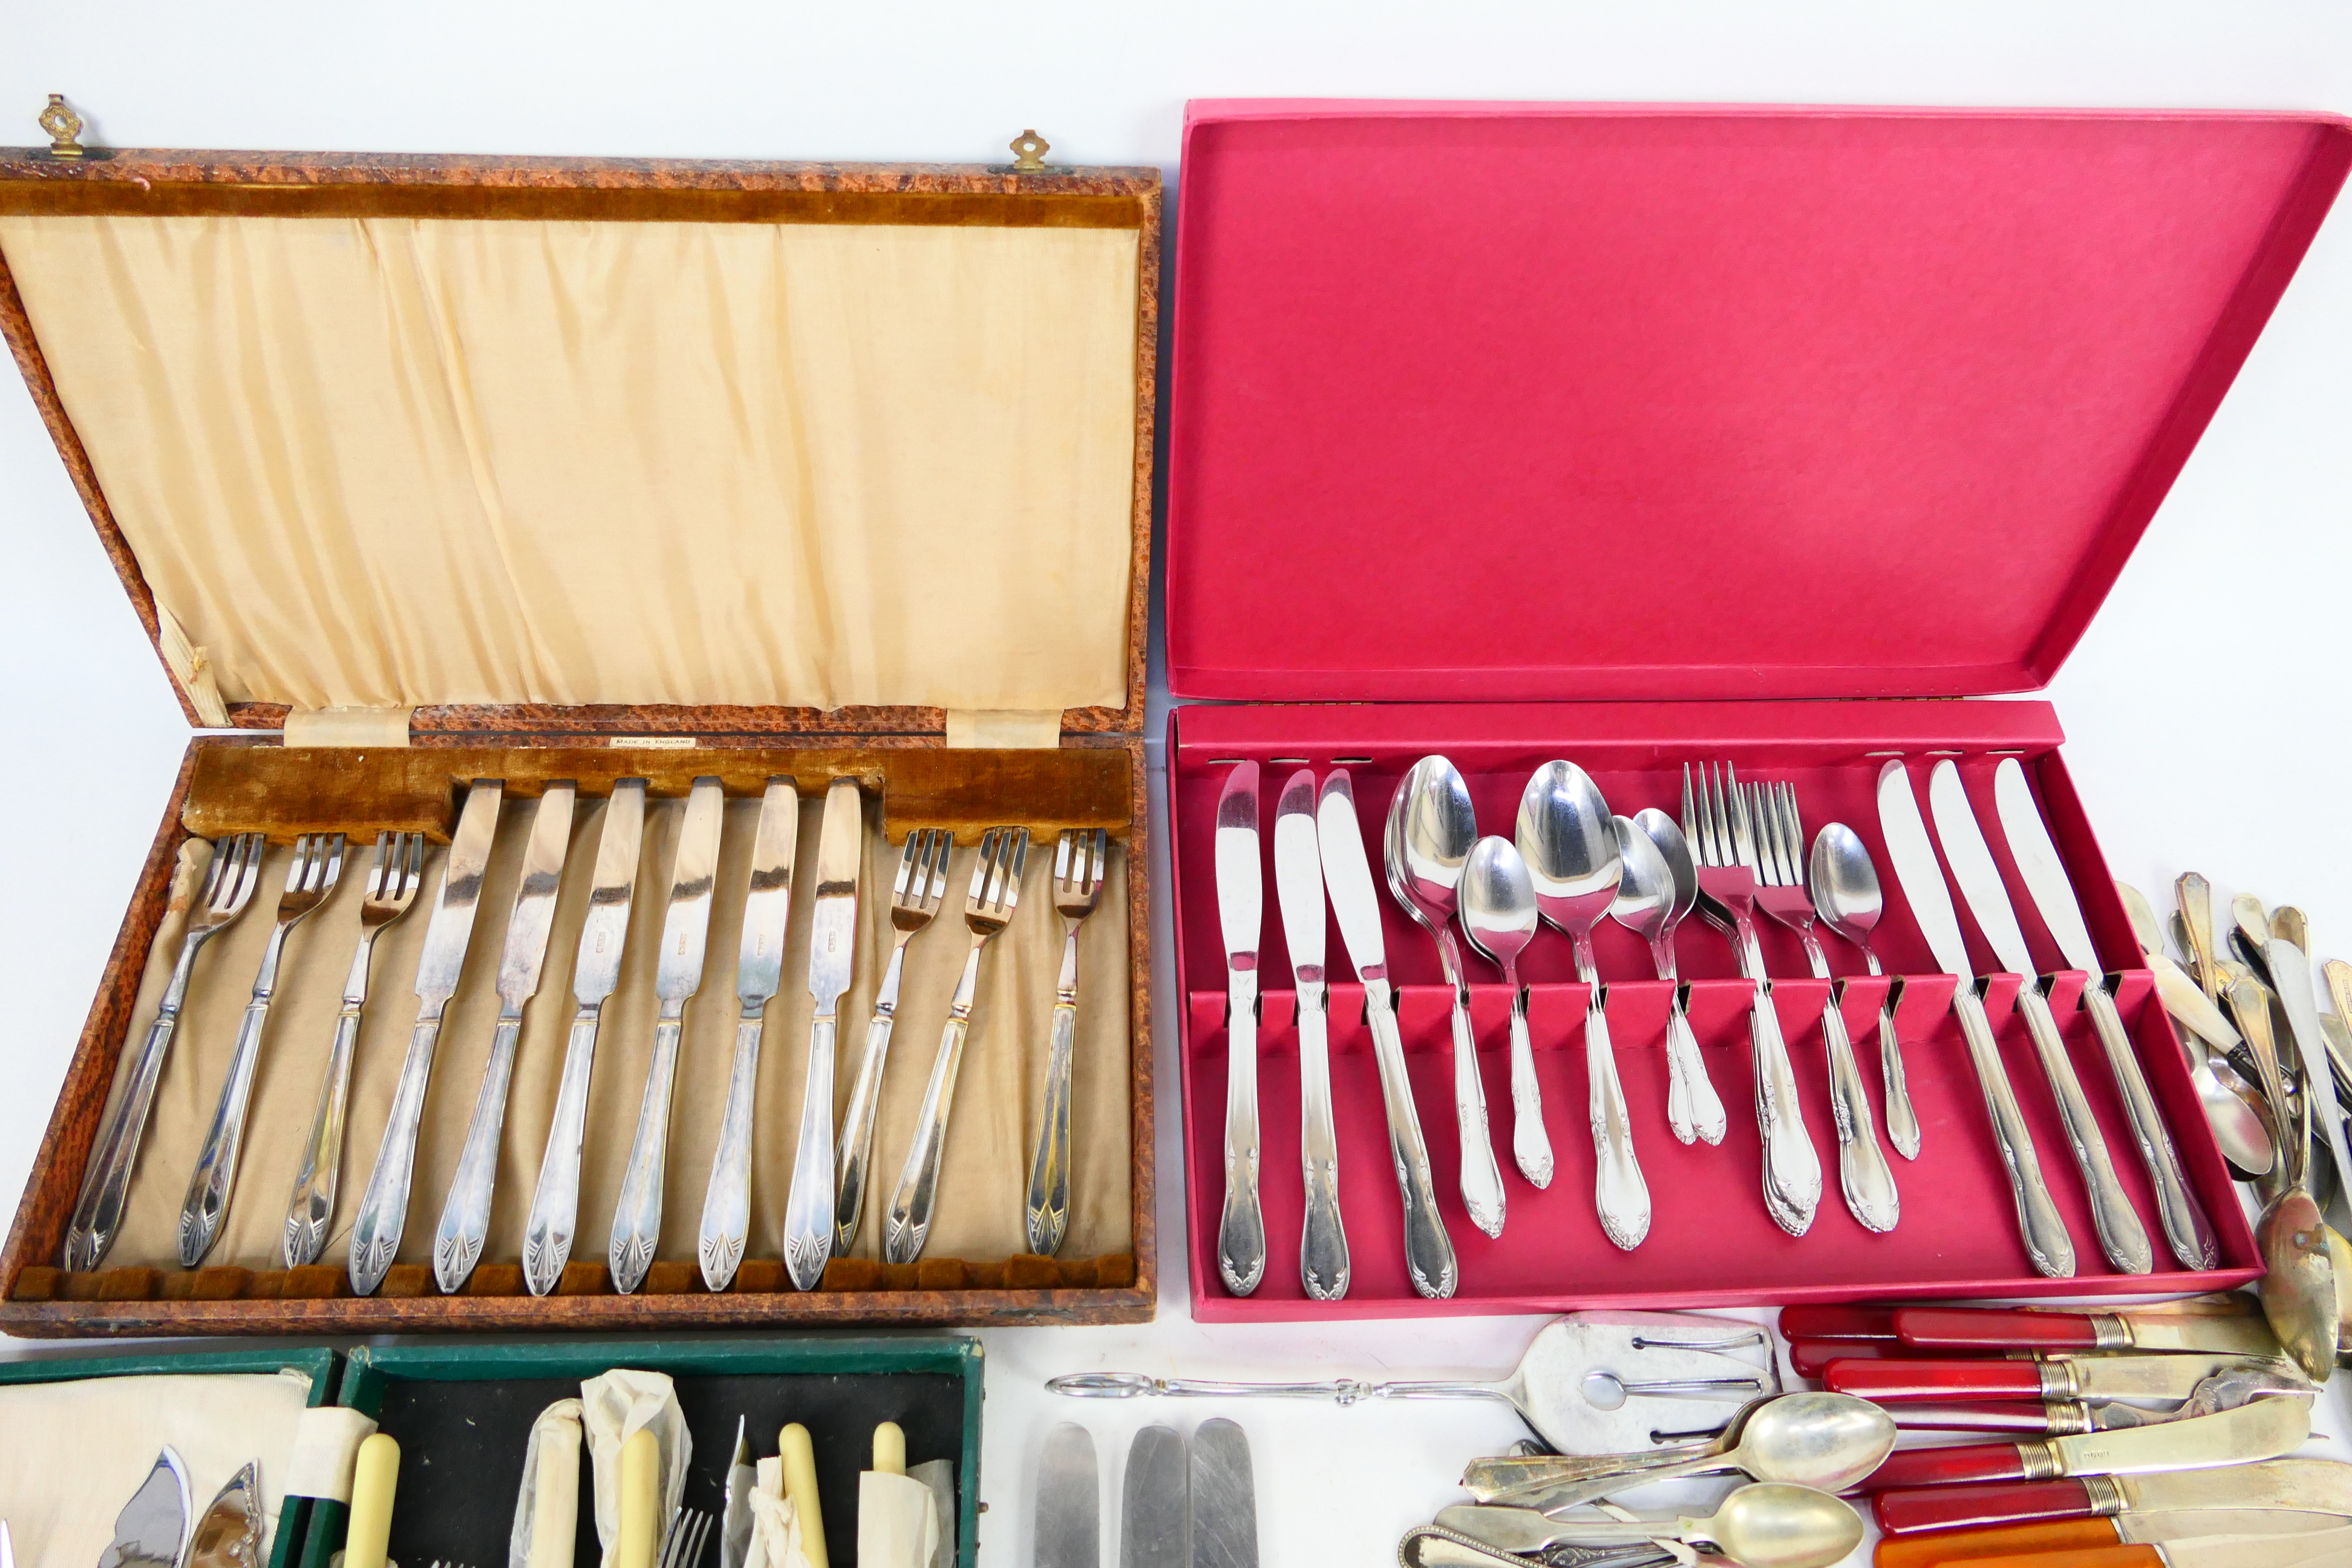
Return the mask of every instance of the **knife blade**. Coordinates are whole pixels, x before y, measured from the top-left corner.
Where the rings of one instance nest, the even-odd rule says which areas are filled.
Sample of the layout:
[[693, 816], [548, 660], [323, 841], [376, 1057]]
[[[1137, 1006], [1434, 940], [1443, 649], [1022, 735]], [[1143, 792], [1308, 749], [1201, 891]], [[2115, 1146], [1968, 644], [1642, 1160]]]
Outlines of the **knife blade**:
[[1985, 1012], [1949, 895], [1904, 763], [1898, 759], [1885, 763], [1876, 787], [1882, 833], [1897, 883], [1940, 971], [1958, 978], [1951, 1005], [1987, 1106], [1995, 1141], [2010, 1179], [2025, 1249], [2035, 1269], [2045, 1277], [2067, 1278], [2076, 1271], [2073, 1242], [2049, 1193], [2035, 1150]]
[[1222, 1416], [1201, 1422], [1192, 1438], [1190, 1480], [1191, 1568], [1257, 1568], [1259, 1559], [1251, 1453], [1246, 1435], [1237, 1424]]
[[2069, 1145], [2084, 1184], [2101, 1247], [2116, 1270], [2137, 1274], [2153, 1270], [2153, 1249], [2144, 1227], [2116, 1178], [2105, 1140], [2084, 1094], [2011, 907], [2006, 889], [1954, 763], [1948, 758], [1937, 760], [1930, 773], [1930, 806], [1952, 877], [2005, 973], [2021, 978], [2015, 1002], [2053, 1095]]
[[258, 1461], [249, 1461], [219, 1492], [200, 1517], [189, 1542], [183, 1568], [258, 1568], [262, 1525], [258, 1499]]
[[436, 1229], [434, 1255], [436, 1279], [443, 1293], [455, 1295], [473, 1271], [487, 1239], [503, 1123], [525, 1007], [538, 990], [571, 835], [576, 790], [572, 780], [547, 784], [533, 816], [520, 883], [509, 920], [497, 982], [501, 1005], [467, 1133]]
[[850, 986], [856, 938], [856, 895], [865, 837], [859, 786], [855, 779], [836, 778], [829, 785], [821, 829], [809, 963], [809, 988], [814, 1003], [802, 1118], [785, 1215], [782, 1247], [788, 1273], [796, 1289], [814, 1289], [833, 1248], [836, 1194], [835, 1173], [835, 1074], [839, 998]]
[[608, 1264], [616, 1290], [634, 1293], [652, 1262], [660, 1237], [665, 1168], [673, 1089], [686, 1005], [698, 986], [703, 964], [723, 814], [723, 789], [718, 777], [696, 778], [684, 809], [674, 858], [672, 880], [656, 964], [655, 991], [660, 1005], [640, 1112], [608, 1247]]
[[1264, 896], [1258, 827], [1259, 764], [1244, 761], [1232, 767], [1219, 797], [1213, 840], [1220, 926], [1226, 956], [1227, 1090], [1223, 1148], [1223, 1198], [1217, 1239], [1218, 1269], [1225, 1289], [1235, 1297], [1250, 1295], [1263, 1279], [1266, 1253], [1263, 1215], [1258, 1188], [1260, 1148], [1256, 1078], [1256, 1027], [1260, 1010], [1257, 952], [1261, 935]]
[[2352, 1195], [2352, 1147], [2347, 1144], [2331, 1059], [2320, 1024], [2310, 959], [2302, 945], [2276, 926], [2268, 945], [2269, 967], [2304, 1068], [2301, 1078], [2310, 1100], [2310, 1118], [2319, 1123], [2326, 1145], [2337, 1172], [2338, 1190]]
[[2194, 1352], [2281, 1360], [2285, 1354], [2264, 1320], [2251, 1316], [2139, 1312], [2086, 1313], [2045, 1310], [1901, 1308], [1895, 1313], [1896, 1333], [1904, 1344], [1928, 1349], [2049, 1350], [2076, 1352], [2131, 1350]]
[[504, 795], [502, 780], [477, 779], [470, 785], [447, 855], [424, 942], [415, 987], [420, 1005], [388, 1121], [352, 1229], [348, 1270], [355, 1294], [372, 1295], [393, 1262], [404, 1228], [417, 1141], [433, 1059], [445, 1008], [458, 987]]
[[2069, 1552], [2100, 1552], [2090, 1563], [2108, 1562], [2107, 1549], [2119, 1545], [2150, 1545], [2218, 1538], [2283, 1535], [2297, 1538], [2280, 1544], [2292, 1548], [2310, 1538], [2342, 1531], [2349, 1522], [2338, 1516], [2271, 1510], [2222, 1509], [2116, 1515], [2110, 1519], [2075, 1520], [1937, 1532], [1886, 1549], [1877, 1559], [1877, 1568], [1929, 1568], [1987, 1558], [2021, 1559], [2032, 1554]]
[[1860, 1486], [1867, 1491], [1888, 1491], [1958, 1482], [2025, 1481], [2061, 1477], [2097, 1477], [2221, 1467], [2275, 1458], [2301, 1446], [2310, 1436], [2310, 1411], [2300, 1399], [2263, 1398], [2231, 1410], [2138, 1429], [2094, 1433], [2015, 1444], [2000, 1443], [1908, 1449], [1891, 1454]]
[[757, 1471], [747, 1438], [746, 1416], [739, 1415], [739, 1426], [725, 1482], [720, 1542], [720, 1568], [741, 1568], [747, 1558], [754, 1524], [749, 1499], [757, 1487]]
[[2219, 1258], [2218, 1242], [2208, 1217], [2189, 1185], [2170, 1133], [2157, 1106], [2113, 998], [2070, 882], [2018, 759], [2010, 756], [1996, 765], [1994, 786], [1997, 813], [2022, 881], [2068, 966], [2086, 975], [2080, 1005], [2088, 1013], [2121, 1097], [2133, 1137], [2150, 1178], [2168, 1246], [2184, 1268], [2210, 1268]]
[[1123, 1481], [1121, 1568], [1190, 1568], [1188, 1468], [1184, 1440], [1171, 1427], [1151, 1425], [1139, 1430], [1133, 1440]]
[[2233, 1374], [2257, 1374], [2282, 1379], [2279, 1387], [2308, 1392], [2311, 1386], [2283, 1361], [2228, 1353], [2081, 1355], [2063, 1359], [1837, 1359], [1825, 1367], [1822, 1379], [1829, 1390], [1885, 1403], [1958, 1398], [2037, 1400], [2188, 1400], [2212, 1379]]
[[2332, 1460], [2275, 1459], [2225, 1468], [2140, 1476], [2090, 1477], [2018, 1484], [1939, 1486], [1878, 1493], [1873, 1508], [1884, 1531], [1895, 1535], [2056, 1520], [2228, 1510], [2311, 1515], [2352, 1516], [2352, 1465]]
[[1386, 962], [1381, 910], [1347, 769], [1335, 769], [1321, 784], [1318, 803], [1318, 841], [1331, 910], [1365, 995], [1366, 1016], [1380, 1079], [1391, 1152], [1402, 1196], [1406, 1268], [1414, 1289], [1425, 1298], [1449, 1299], [1458, 1287], [1458, 1265], [1435, 1199], [1433, 1178], [1407, 1070]]
[[572, 971], [575, 1014], [569, 1031], [556, 1104], [527, 1224], [522, 1258], [526, 1285], [534, 1295], [546, 1295], [557, 1287], [576, 1233], [578, 1192], [588, 1094], [602, 1006], [616, 987], [639, 864], [646, 780], [632, 778], [616, 781], [605, 806], [599, 837], [588, 912], [584, 919]]
[[1329, 1300], [1343, 1299], [1349, 1286], [1351, 1268], [1337, 1185], [1338, 1149], [1328, 1066], [1328, 992], [1326, 962], [1327, 909], [1316, 816], [1317, 784], [1312, 769], [1300, 769], [1286, 784], [1277, 801], [1274, 849], [1276, 890], [1286, 942], [1293, 968], [1301, 1082], [1301, 1150], [1305, 1198], [1300, 1247], [1301, 1282], [1310, 1300]]
[[1074, 1423], [1060, 1423], [1049, 1431], [1044, 1447], [1035, 1497], [1034, 1568], [1098, 1568], [1100, 1547], [1099, 1489], [1095, 1443], [1088, 1430]]
[[176, 1450], [168, 1446], [162, 1448], [149, 1472], [116, 1517], [113, 1540], [100, 1557], [99, 1568], [172, 1568], [177, 1562], [189, 1528], [192, 1501], [186, 1468]]

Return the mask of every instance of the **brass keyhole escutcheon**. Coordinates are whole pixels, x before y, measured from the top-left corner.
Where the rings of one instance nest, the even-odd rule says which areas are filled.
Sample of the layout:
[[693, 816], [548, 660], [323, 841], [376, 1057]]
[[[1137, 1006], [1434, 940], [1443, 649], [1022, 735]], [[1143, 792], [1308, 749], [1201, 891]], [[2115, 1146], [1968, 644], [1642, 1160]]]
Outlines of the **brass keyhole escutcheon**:
[[1045, 168], [1042, 155], [1050, 150], [1050, 144], [1032, 129], [1025, 130], [1009, 143], [1010, 148], [1016, 155], [1015, 169], [1019, 171], [1039, 171]]

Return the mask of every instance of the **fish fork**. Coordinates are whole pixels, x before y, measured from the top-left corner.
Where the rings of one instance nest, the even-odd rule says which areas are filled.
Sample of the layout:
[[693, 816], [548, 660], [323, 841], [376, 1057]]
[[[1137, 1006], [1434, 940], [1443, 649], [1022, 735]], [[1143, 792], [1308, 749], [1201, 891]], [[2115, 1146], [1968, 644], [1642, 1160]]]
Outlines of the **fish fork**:
[[1026, 828], [990, 828], [983, 836], [967, 899], [965, 919], [973, 936], [920, 1108], [917, 1135], [900, 1174], [885, 1226], [885, 1257], [892, 1264], [912, 1263], [921, 1255], [935, 1208], [949, 1115], [975, 997], [981, 955], [987, 943], [1009, 925], [1016, 910], [1029, 839]]
[[182, 1267], [194, 1268], [216, 1241], [233, 1192], [260, 1043], [275, 992], [284, 945], [292, 928], [321, 905], [338, 883], [346, 845], [343, 834], [298, 836], [271, 935], [268, 939], [216, 1106], [188, 1185], [179, 1225], [178, 1249]]
[[1107, 870], [1108, 838], [1106, 830], [1065, 829], [1057, 842], [1055, 869], [1055, 906], [1064, 923], [1066, 937], [1052, 1024], [1050, 1052], [1026, 1205], [1026, 1237], [1031, 1253], [1049, 1257], [1056, 1253], [1066, 1234], [1070, 1202], [1072, 1061], [1075, 1039], [1078, 930], [1098, 904]]
[[131, 1068], [126, 1089], [94, 1142], [62, 1253], [64, 1268], [82, 1272], [97, 1268], [119, 1231], [133, 1167], [169, 1045], [174, 1033], [196, 956], [205, 943], [242, 913], [255, 889], [265, 844], [260, 834], [242, 834], [215, 842], [205, 880], [188, 912], [182, 947], [155, 1017]]
[[661, 1558], [661, 1568], [696, 1568], [706, 1549], [713, 1529], [714, 1516], [709, 1511], [692, 1509], [681, 1509], [673, 1520]]
[[[1821, 1019], [1828, 1062], [1832, 1115], [1838, 1135], [1841, 1185], [1848, 1208], [1866, 1229], [1881, 1233], [1893, 1229], [1899, 1218], [1899, 1198], [1889, 1163], [1878, 1144], [1876, 1128], [1841, 1010], [1838, 986], [1832, 983]], [[1804, 878], [1805, 841], [1793, 785], [1784, 783], [1748, 785], [1748, 811], [1758, 826], [1760, 886], [1756, 900], [1768, 914], [1799, 935], [1815, 979], [1832, 980], [1831, 971], [1815, 929], [1816, 909]]]
[[948, 884], [947, 867], [953, 847], [952, 831], [919, 828], [909, 834], [892, 888], [891, 920], [895, 932], [894, 946], [878, 989], [863, 1053], [843, 1122], [838, 1155], [839, 1188], [836, 1199], [834, 1255], [846, 1258], [860, 1229], [879, 1091], [895, 1021], [908, 944], [914, 935], [928, 926], [940, 909]]
[[1764, 1152], [1763, 1194], [1774, 1220], [1791, 1235], [1804, 1235], [1816, 1213], [1822, 1184], [1820, 1162], [1804, 1127], [1787, 1051], [1780, 1028], [1753, 915], [1757, 890], [1759, 857], [1754, 830], [1733, 773], [1727, 763], [1717, 779], [1710, 764], [1702, 764], [1696, 784], [1686, 763], [1682, 805], [1684, 831], [1697, 861], [1700, 913], [1729, 942], [1742, 975], [1754, 985], [1750, 1026], [1758, 1118]]
[[283, 1257], [287, 1268], [297, 1268], [314, 1262], [323, 1249], [334, 1209], [353, 1055], [368, 989], [373, 946], [378, 935], [410, 908], [420, 882], [425, 846], [423, 834], [385, 832], [378, 836], [361, 908], [361, 929], [301, 1171], [297, 1176], [286, 1219]]

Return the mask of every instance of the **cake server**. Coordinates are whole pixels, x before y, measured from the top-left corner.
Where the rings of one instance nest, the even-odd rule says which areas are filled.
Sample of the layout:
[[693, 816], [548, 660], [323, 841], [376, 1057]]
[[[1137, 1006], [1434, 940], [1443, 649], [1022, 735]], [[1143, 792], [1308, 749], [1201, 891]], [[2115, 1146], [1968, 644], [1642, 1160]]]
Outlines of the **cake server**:
[[503, 781], [479, 778], [471, 784], [450, 845], [419, 961], [415, 990], [421, 1003], [394, 1096], [386, 1131], [378, 1150], [352, 1233], [349, 1269], [354, 1293], [371, 1295], [393, 1263], [404, 1231], [422, 1114], [443, 1014], [459, 984], [503, 797]]
[[1252, 1293], [1262, 1280], [1267, 1253], [1258, 1184], [1260, 1150], [1256, 1072], [1256, 1027], [1260, 1014], [1258, 960], [1264, 894], [1258, 829], [1259, 764], [1245, 761], [1232, 767], [1218, 801], [1214, 843], [1219, 919], [1226, 958], [1227, 1090], [1223, 1149], [1223, 1198], [1217, 1237], [1218, 1274], [1228, 1291], [1241, 1297]]
[[1873, 1500], [1882, 1529], [1892, 1534], [2063, 1519], [2109, 1518], [2126, 1513], [2221, 1510], [2352, 1517], [2352, 1465], [2332, 1460], [2282, 1458], [2221, 1468], [2145, 1475], [2089, 1476], [2019, 1483], [1955, 1485], [1883, 1493]]
[[2095, 1433], [2015, 1444], [2000, 1443], [1916, 1448], [1891, 1455], [1860, 1484], [1864, 1490], [1891, 1491], [1945, 1484], [2044, 1480], [2061, 1477], [2115, 1475], [2223, 1467], [2279, 1458], [2300, 1447], [2311, 1435], [2310, 1409], [2304, 1400], [2263, 1397], [2232, 1410], [2135, 1430]]
[[800, 1131], [785, 1212], [782, 1250], [789, 1276], [796, 1289], [814, 1289], [832, 1253], [835, 1215], [834, 1082], [839, 999], [851, 984], [856, 939], [857, 886], [865, 837], [858, 784], [855, 779], [836, 778], [829, 785], [821, 829], [809, 957], [809, 987], [814, 1005]]
[[1301, 769], [1286, 782], [1278, 799], [1274, 843], [1275, 879], [1286, 944], [1293, 968], [1301, 1090], [1301, 1152], [1305, 1197], [1300, 1246], [1301, 1281], [1309, 1299], [1328, 1300], [1344, 1298], [1350, 1280], [1350, 1261], [1339, 1199], [1337, 1140], [1328, 1066], [1328, 996], [1326, 941], [1327, 909], [1316, 818], [1316, 782], [1312, 769]]

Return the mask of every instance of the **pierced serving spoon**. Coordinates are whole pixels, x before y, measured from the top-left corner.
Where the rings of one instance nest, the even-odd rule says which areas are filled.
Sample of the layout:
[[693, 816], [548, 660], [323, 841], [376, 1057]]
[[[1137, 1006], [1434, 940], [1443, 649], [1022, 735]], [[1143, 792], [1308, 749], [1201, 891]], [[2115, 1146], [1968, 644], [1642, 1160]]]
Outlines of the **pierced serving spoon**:
[[[1884, 896], [1874, 866], [1858, 834], [1843, 823], [1831, 823], [1822, 826], [1811, 849], [1807, 881], [1821, 921], [1863, 953], [1870, 975], [1885, 973], [1870, 943], [1871, 933], [1884, 914]], [[1895, 1026], [1891, 993], [1879, 1010], [1879, 1035], [1888, 1138], [1897, 1152], [1906, 1159], [1916, 1159], [1921, 1144], [1920, 1128], [1908, 1092], [1902, 1051]]]
[[1738, 1470], [1759, 1481], [1783, 1481], [1837, 1492], [1858, 1483], [1876, 1469], [1893, 1449], [1898, 1430], [1888, 1412], [1865, 1399], [1842, 1394], [1808, 1392], [1759, 1400], [1712, 1440], [1650, 1453], [1621, 1456], [1607, 1472], [1592, 1473], [1589, 1457], [1564, 1460], [1558, 1475], [1541, 1460], [1474, 1460], [1463, 1481], [1474, 1496], [1552, 1513], [1590, 1503], [1636, 1484], [1723, 1470]]
[[1851, 1553], [1863, 1539], [1863, 1521], [1853, 1506], [1826, 1492], [1801, 1485], [1766, 1481], [1739, 1488], [1725, 1498], [1712, 1516], [1627, 1521], [1582, 1518], [1562, 1521], [1528, 1509], [1475, 1505], [1449, 1507], [1437, 1514], [1436, 1525], [1507, 1552], [1530, 1554], [1560, 1545], [1601, 1547], [1667, 1540], [1706, 1550], [1749, 1568], [1828, 1568]]
[[1609, 915], [1647, 943], [1659, 978], [1677, 983], [1667, 1022], [1665, 1052], [1669, 1069], [1668, 1121], [1678, 1141], [1688, 1145], [1696, 1137], [1712, 1145], [1720, 1144], [1727, 1126], [1723, 1106], [1709, 1079], [1688, 1023], [1672, 938], [1675, 927], [1695, 903], [1697, 889], [1696, 872], [1678, 826], [1662, 812], [1650, 808], [1638, 818], [1613, 817], [1622, 862], [1619, 888]]
[[1464, 931], [1472, 946], [1500, 967], [1512, 994], [1510, 1059], [1514, 1117], [1513, 1142], [1515, 1161], [1525, 1177], [1538, 1189], [1548, 1186], [1554, 1173], [1554, 1159], [1545, 1125], [1528, 1022], [1528, 996], [1516, 971], [1518, 955], [1533, 938], [1539, 921], [1533, 883], [1523, 858], [1509, 840], [1490, 835], [1477, 840], [1467, 861], [1461, 887], [1461, 916]]

